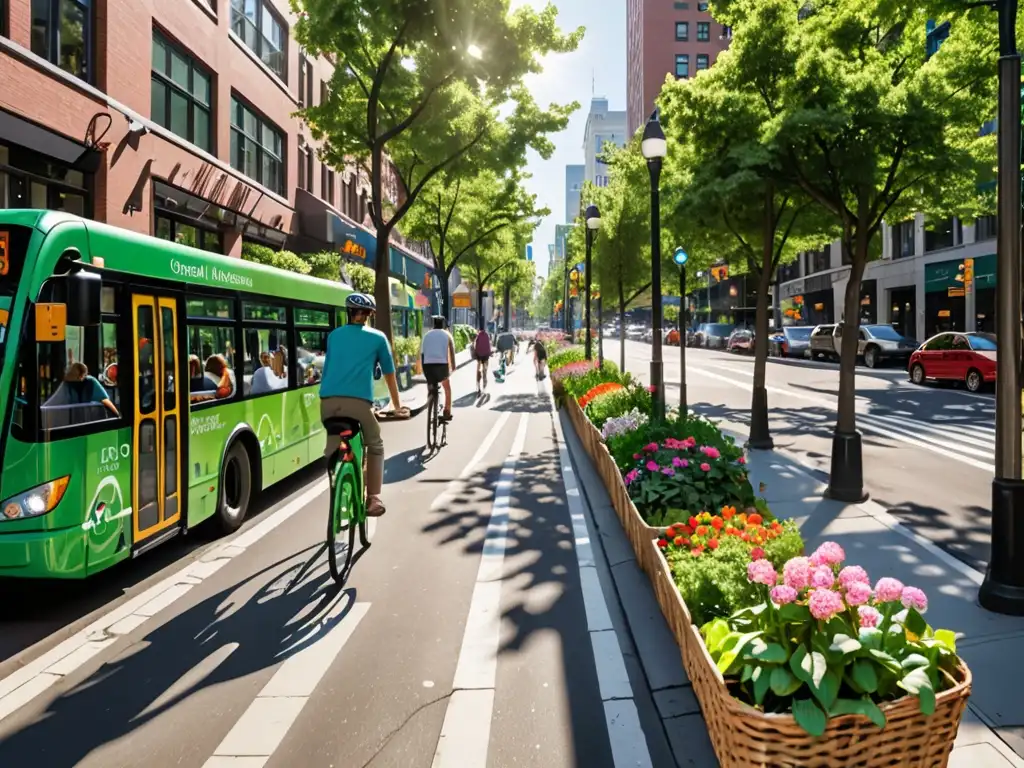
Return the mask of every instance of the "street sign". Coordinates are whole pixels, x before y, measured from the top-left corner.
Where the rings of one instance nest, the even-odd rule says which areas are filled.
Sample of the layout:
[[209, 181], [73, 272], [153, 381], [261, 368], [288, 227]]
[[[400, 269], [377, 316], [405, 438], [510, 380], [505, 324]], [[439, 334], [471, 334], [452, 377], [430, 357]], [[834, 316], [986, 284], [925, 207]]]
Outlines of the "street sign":
[[681, 248], [677, 248], [674, 254], [673, 259], [676, 264], [680, 266], [684, 266], [688, 260], [688, 254]]
[[527, 261], [532, 261], [533, 253], [532, 248], [532, 244], [527, 244], [526, 249], [526, 253]]
[[454, 308], [471, 308], [472, 304], [471, 298], [468, 293], [464, 294], [455, 293], [452, 297], [452, 304]]

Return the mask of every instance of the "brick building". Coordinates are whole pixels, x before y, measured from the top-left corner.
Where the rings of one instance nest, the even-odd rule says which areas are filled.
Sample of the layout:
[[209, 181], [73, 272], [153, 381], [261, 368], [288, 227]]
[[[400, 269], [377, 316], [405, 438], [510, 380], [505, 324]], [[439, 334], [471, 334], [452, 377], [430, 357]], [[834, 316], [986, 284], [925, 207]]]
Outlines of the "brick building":
[[708, 12], [708, 3], [665, 0], [627, 0], [627, 130], [631, 137], [654, 109], [654, 103], [668, 74], [678, 78], [692, 77], [698, 71], [710, 67], [721, 51], [727, 49], [731, 36], [731, 29], [715, 22]]
[[[291, 115], [300, 107], [323, 99], [334, 68], [327, 60], [307, 58], [289, 33], [293, 20], [286, 0], [0, 0], [0, 206], [61, 209], [126, 228], [237, 256], [244, 241], [299, 250], [340, 249], [371, 262], [373, 251], [367, 211], [369, 184], [364, 172], [322, 166], [304, 124]], [[392, 244], [392, 272], [415, 272], [419, 284], [428, 261], [421, 248], [397, 238]], [[385, 195], [395, 200], [401, 194], [394, 174], [385, 180]], [[416, 270], [406, 269], [404, 261], [415, 262]]]

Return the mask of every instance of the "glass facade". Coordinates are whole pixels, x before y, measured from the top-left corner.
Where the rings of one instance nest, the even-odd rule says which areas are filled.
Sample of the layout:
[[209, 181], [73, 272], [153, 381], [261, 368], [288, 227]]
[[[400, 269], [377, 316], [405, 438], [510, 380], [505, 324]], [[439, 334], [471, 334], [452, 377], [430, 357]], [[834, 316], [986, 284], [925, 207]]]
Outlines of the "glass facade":
[[63, 211], [85, 217], [92, 217], [91, 179], [86, 174], [38, 153], [12, 145], [0, 144], [0, 208], [33, 208]]

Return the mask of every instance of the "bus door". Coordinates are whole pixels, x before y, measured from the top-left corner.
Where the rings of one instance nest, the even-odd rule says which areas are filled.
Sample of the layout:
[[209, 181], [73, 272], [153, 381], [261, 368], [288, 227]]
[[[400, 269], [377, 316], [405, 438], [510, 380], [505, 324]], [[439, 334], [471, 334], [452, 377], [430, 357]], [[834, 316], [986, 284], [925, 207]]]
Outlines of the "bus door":
[[134, 542], [138, 544], [176, 525], [181, 518], [179, 436], [179, 385], [177, 303], [173, 298], [134, 294], [132, 298], [133, 322], [135, 349], [135, 388], [133, 423], [133, 524]]

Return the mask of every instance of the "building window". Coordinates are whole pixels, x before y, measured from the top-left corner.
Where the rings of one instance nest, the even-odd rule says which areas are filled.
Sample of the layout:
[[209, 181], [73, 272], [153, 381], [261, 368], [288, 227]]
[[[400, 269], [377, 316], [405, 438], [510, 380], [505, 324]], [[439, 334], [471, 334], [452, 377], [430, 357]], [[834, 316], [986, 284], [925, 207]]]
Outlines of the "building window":
[[298, 187], [311, 193], [313, 192], [313, 153], [312, 148], [305, 141], [301, 135], [298, 139]]
[[954, 247], [956, 243], [955, 240], [955, 220], [952, 218], [946, 218], [937, 220], [929, 224], [925, 230], [925, 253], [929, 252]]
[[333, 206], [335, 202], [335, 173], [325, 164], [321, 166], [321, 197], [329, 204]]
[[155, 218], [155, 237], [206, 251], [216, 253], [223, 253], [221, 233], [210, 229], [203, 229], [195, 225], [195, 222], [184, 222], [158, 212]]
[[975, 222], [975, 242], [997, 238], [997, 217], [995, 215], [978, 217]]
[[278, 128], [233, 96], [232, 101], [231, 166], [277, 194], [285, 194], [284, 141], [283, 133]]
[[707, 12], [709, 4], [706, 2], [699, 2], [698, 5], [698, 11], [703, 12]]
[[698, 54], [696, 60], [696, 67], [697, 71], [706, 70], [709, 66], [709, 54]]
[[300, 107], [313, 107], [313, 77], [312, 64], [304, 55], [300, 53], [299, 58], [298, 103]]
[[51, 158], [23, 148], [12, 150], [6, 145], [0, 143], [0, 209], [15, 208], [29, 208], [62, 211], [86, 218], [92, 218], [91, 178], [79, 170], [75, 170]]
[[287, 38], [287, 28], [272, 9], [262, 0], [231, 0], [231, 29], [269, 68], [283, 80], [287, 80], [286, 46]]
[[32, 52], [70, 73], [84, 80], [90, 80], [89, 63], [91, 51], [93, 24], [90, 0], [31, 0], [31, 48]]
[[675, 39], [678, 41], [688, 41], [688, 22], [682, 21], [684, 22], [676, 22], [675, 27]]
[[697, 40], [700, 42], [708, 42], [710, 39], [710, 22], [697, 22]]
[[689, 56], [686, 54], [677, 54], [675, 58], [675, 73], [677, 78], [689, 78]]
[[330, 94], [328, 85], [325, 81], [321, 80], [320, 83], [320, 104], [326, 103], [329, 99]]
[[731, 26], [723, 26], [722, 31], [722, 38], [729, 40], [731, 40], [733, 35]]
[[151, 120], [206, 151], [212, 151], [211, 108], [211, 75], [195, 61], [154, 30], [152, 56], [151, 107]]

